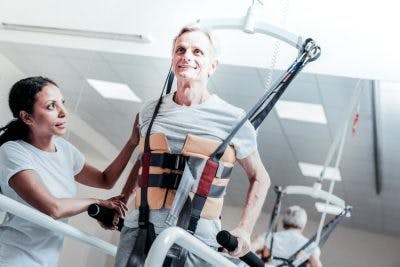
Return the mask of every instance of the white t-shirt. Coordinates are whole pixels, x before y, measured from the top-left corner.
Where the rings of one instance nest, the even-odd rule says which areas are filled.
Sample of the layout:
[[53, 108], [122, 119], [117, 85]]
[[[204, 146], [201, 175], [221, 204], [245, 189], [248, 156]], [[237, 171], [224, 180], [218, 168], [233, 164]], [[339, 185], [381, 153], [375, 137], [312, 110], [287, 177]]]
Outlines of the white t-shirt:
[[[226, 102], [213, 93], [206, 101], [200, 104], [191, 106], [184, 106], [176, 104], [173, 100], [173, 93], [164, 97], [157, 116], [151, 130], [152, 133], [165, 133], [172, 153], [180, 153], [184, 144], [185, 139], [188, 133], [198, 136], [221, 141], [225, 139], [240, 120], [244, 117], [245, 111]], [[247, 157], [257, 149], [256, 132], [254, 128], [248, 120], [239, 130], [233, 138], [230, 143], [235, 149], [237, 158], [242, 159]], [[217, 234], [221, 229], [221, 222], [219, 219], [215, 220], [209, 220], [201, 218], [198, 223], [195, 235], [204, 242], [211, 246], [217, 247], [219, 246], [215, 238]], [[141, 112], [141, 135], [145, 136], [154, 111], [158, 99], [145, 104]], [[165, 221], [168, 214], [168, 209], [152, 210], [150, 214], [150, 220], [155, 226], [156, 234], [167, 227]], [[125, 226], [133, 228], [138, 227], [138, 210], [133, 210], [125, 220]]]
[[[304, 236], [297, 230], [290, 229], [275, 233], [273, 241], [272, 254], [274, 257], [278, 257], [286, 259], [290, 257], [310, 240]], [[271, 235], [268, 235], [267, 239], [264, 245], [270, 249], [271, 239]], [[274, 265], [278, 265], [283, 262], [279, 260], [275, 260], [271, 263]], [[318, 247], [316, 249], [320, 250]]]
[[[9, 181], [12, 176], [23, 170], [34, 170], [38, 175], [41, 181], [53, 196], [59, 198], [73, 198], [76, 194], [76, 185], [74, 176], [82, 170], [85, 162], [84, 156], [71, 144], [62, 138], [55, 138], [54, 141], [57, 152], [49, 152], [43, 151], [21, 140], [7, 142], [0, 146], [0, 186], [1, 190], [4, 195], [29, 206], [9, 185]], [[0, 225], [0, 267], [50, 267], [57, 266], [59, 253], [63, 240], [63, 236], [57, 234], [40, 226], [18, 217], [11, 214], [7, 213], [4, 223]]]

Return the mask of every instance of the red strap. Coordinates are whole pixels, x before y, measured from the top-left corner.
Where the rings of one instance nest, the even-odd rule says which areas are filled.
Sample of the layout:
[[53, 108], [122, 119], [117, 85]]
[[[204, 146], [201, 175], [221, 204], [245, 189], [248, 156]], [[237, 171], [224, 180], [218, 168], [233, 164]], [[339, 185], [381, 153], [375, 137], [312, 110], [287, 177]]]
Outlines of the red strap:
[[208, 196], [211, 186], [213, 180], [216, 174], [218, 167], [218, 163], [215, 162], [210, 159], [208, 159], [203, 170], [199, 183], [197, 190], [197, 194], [206, 197]]
[[150, 161], [150, 157], [151, 153], [149, 152], [143, 152], [142, 159], [142, 171], [140, 187], [142, 188], [146, 188], [148, 187], [149, 173]]

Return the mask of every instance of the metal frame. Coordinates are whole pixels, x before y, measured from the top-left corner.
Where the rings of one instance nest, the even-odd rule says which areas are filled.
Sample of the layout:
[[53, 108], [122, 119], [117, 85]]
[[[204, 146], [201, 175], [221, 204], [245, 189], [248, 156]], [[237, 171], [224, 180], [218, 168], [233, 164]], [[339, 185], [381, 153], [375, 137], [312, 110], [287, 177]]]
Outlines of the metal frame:
[[87, 234], [67, 224], [60, 221], [55, 220], [51, 217], [39, 211], [21, 203], [14, 200], [0, 193], [0, 210], [13, 214], [19, 217], [41, 226], [54, 232], [62, 235], [67, 236], [101, 250], [106, 253], [110, 255], [115, 257], [117, 249], [116, 246], [109, 243], [96, 237]]

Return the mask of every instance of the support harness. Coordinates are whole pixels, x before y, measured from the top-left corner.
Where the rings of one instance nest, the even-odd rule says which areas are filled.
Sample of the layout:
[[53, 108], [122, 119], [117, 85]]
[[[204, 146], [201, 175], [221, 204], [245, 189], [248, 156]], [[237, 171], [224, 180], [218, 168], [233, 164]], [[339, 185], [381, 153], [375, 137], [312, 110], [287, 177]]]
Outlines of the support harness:
[[[194, 234], [206, 202], [213, 190], [212, 184], [215, 177], [223, 177], [231, 173], [232, 166], [225, 166], [221, 159], [229, 146], [231, 140], [248, 119], [256, 130], [261, 124], [290, 83], [306, 64], [317, 59], [320, 54], [320, 49], [312, 39], [307, 39], [303, 44], [295, 61], [272, 87], [264, 93], [255, 105], [235, 126], [230, 133], [208, 157], [204, 158], [192, 156], [187, 157], [181, 154], [166, 154], [154, 153], [150, 146], [150, 135], [153, 124], [160, 108], [165, 91], [169, 94], [173, 81], [173, 74], [170, 68], [159, 99], [155, 107], [144, 141], [144, 150], [141, 157], [142, 165], [142, 172], [139, 180], [140, 192], [139, 221], [139, 233], [126, 267], [140, 266], [144, 265], [145, 258], [156, 236], [153, 225], [149, 220], [148, 189], [153, 186], [169, 188], [176, 191], [168, 218], [166, 222], [171, 225], [175, 223], [179, 226]], [[149, 172], [152, 166], [157, 166], [169, 169], [168, 179], [161, 179]], [[176, 259], [166, 259], [163, 266], [183, 266], [185, 257], [181, 256], [185, 253], [182, 249]], [[194, 193], [191, 200], [188, 196], [191, 189]], [[268, 98], [270, 100], [266, 105]], [[158, 177], [167, 175], [163, 174]]]

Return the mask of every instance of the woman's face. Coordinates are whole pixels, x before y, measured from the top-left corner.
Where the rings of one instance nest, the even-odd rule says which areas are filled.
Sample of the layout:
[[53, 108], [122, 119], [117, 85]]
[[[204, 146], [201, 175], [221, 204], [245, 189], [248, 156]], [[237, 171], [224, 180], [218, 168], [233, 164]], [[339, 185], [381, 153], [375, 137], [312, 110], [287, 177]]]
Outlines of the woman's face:
[[45, 135], [55, 135], [60, 136], [66, 133], [67, 112], [64, 105], [64, 100], [59, 88], [52, 84], [47, 84], [41, 91], [36, 94], [36, 102], [34, 103], [32, 115], [31, 113], [30, 117], [29, 126], [34, 134]]
[[208, 77], [214, 72], [217, 65], [217, 61], [214, 57], [212, 50], [212, 46], [210, 41], [206, 34], [200, 31], [194, 31], [192, 32], [187, 32], [181, 35], [175, 42], [173, 53], [172, 64], [174, 73], [178, 79], [180, 78], [198, 81], [207, 81]]

